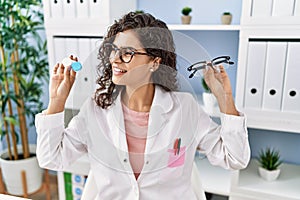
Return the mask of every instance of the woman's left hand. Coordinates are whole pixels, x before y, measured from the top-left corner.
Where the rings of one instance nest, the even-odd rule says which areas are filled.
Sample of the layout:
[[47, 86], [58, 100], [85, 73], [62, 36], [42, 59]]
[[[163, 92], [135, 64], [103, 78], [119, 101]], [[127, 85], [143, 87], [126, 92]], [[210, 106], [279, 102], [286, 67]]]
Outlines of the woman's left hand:
[[208, 68], [204, 70], [204, 79], [211, 91], [216, 97], [217, 98], [221, 113], [222, 112], [228, 114], [238, 115], [238, 112], [235, 107], [233, 98], [232, 94], [232, 90], [229, 77], [228, 76], [223, 66], [221, 65], [219, 66], [220, 70], [219, 71], [211, 67], [206, 67]]
[[218, 98], [218, 96], [222, 96], [225, 94], [227, 94], [232, 95], [232, 91], [230, 81], [228, 76], [223, 66], [221, 65], [219, 66], [220, 70], [219, 71], [211, 67], [206, 67], [208, 68], [204, 70], [204, 77], [205, 81], [213, 94]]

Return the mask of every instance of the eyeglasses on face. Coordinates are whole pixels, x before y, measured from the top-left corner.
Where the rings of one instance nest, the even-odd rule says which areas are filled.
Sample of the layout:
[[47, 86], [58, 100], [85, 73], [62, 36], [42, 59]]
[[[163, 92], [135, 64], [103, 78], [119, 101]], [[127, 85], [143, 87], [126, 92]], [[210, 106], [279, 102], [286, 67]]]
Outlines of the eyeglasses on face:
[[115, 45], [111, 43], [107, 43], [103, 45], [105, 51], [109, 57], [109, 60], [112, 61], [117, 57], [115, 56], [119, 56], [119, 59], [124, 63], [130, 63], [134, 55], [143, 55], [152, 56], [148, 53], [144, 52], [139, 52], [135, 49], [131, 47], [121, 48], [119, 48]]
[[232, 61], [230, 61], [230, 56], [220, 56], [213, 59], [209, 61], [200, 61], [193, 64], [186, 69], [189, 71], [193, 71], [192, 74], [190, 74], [189, 78], [191, 78], [198, 72], [202, 71], [202, 69], [204, 69], [208, 66], [212, 67], [213, 68], [218, 71], [220, 70], [219, 67], [219, 65], [223, 63], [228, 65], [225, 66], [225, 70], [226, 68], [226, 66], [232, 65], [235, 63]]

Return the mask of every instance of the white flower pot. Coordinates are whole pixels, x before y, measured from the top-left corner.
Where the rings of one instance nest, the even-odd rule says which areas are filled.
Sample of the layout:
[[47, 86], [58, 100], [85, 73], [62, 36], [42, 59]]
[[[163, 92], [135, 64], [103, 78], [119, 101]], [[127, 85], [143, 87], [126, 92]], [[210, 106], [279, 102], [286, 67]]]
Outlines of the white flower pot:
[[217, 105], [217, 101], [215, 96], [211, 93], [204, 92], [202, 95], [204, 107], [207, 112], [209, 113], [213, 113], [214, 109]]
[[259, 167], [258, 170], [260, 176], [264, 179], [268, 181], [273, 181], [277, 179], [280, 173], [280, 169], [278, 169], [270, 171], [271, 170], [266, 170], [265, 168]]
[[181, 16], [182, 25], [183, 24], [190, 24], [191, 22], [191, 17], [189, 14], [188, 16], [185, 15]]
[[[1, 169], [2, 173], [3, 180], [6, 186], [6, 189], [9, 194], [18, 195], [24, 195], [21, 172], [24, 170], [26, 174], [27, 186], [27, 193], [30, 194], [36, 191], [41, 188], [42, 184], [43, 174], [43, 170], [39, 167], [38, 162], [36, 156], [25, 159], [17, 160], [7, 160], [8, 156], [7, 150], [2, 152], [0, 156]], [[36, 147], [32, 145], [30, 148], [30, 153], [35, 154]], [[22, 153], [22, 148], [18, 145], [18, 150], [19, 154]]]
[[221, 19], [222, 24], [226, 25], [230, 25], [232, 20], [232, 15], [223, 15], [222, 14]]

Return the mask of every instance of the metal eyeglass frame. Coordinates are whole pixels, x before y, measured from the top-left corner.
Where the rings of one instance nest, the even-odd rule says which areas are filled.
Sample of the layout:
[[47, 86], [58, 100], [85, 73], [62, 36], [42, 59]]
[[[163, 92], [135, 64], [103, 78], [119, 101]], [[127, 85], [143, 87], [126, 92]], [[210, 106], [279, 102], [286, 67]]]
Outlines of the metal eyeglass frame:
[[[108, 45], [110, 45], [112, 49], [116, 52], [113, 58], [109, 58], [110, 60], [115, 58], [117, 55], [118, 53], [118, 58], [124, 63], [130, 63], [132, 59], [135, 54], [142, 55], [153, 56], [149, 54], [150, 53], [144, 52], [139, 52], [135, 50], [132, 49], [132, 51], [129, 47], [128, 49], [130, 49], [130, 53], [129, 51], [124, 53], [121, 52], [122, 48], [120, 48], [119, 48], [115, 45], [111, 43], [108, 43], [104, 44], [104, 47]], [[123, 58], [123, 55], [126, 55], [131, 56], [129, 60], [130, 61], [125, 62]], [[125, 49], [127, 48], [123, 48], [124, 49]]]
[[[230, 56], [220, 56], [213, 59], [209, 61], [200, 61], [193, 64], [186, 69], [189, 71], [193, 71], [189, 76], [189, 78], [191, 78], [195, 75], [198, 70], [205, 69], [207, 65], [208, 66], [213, 67], [222, 63], [226, 63], [227, 64], [232, 65], [235, 63], [232, 61], [230, 61]], [[203, 64], [197, 67], [193, 67], [196, 65], [200, 65], [198, 64]]]

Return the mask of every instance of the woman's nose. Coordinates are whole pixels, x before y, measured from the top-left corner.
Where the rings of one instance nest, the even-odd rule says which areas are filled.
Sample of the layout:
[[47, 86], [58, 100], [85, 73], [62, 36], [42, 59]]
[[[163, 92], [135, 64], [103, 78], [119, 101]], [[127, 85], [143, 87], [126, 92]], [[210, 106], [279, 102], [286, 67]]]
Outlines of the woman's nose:
[[121, 63], [122, 61], [120, 57], [120, 52], [118, 49], [116, 52], [111, 54], [109, 60], [110, 58], [110, 62]]

